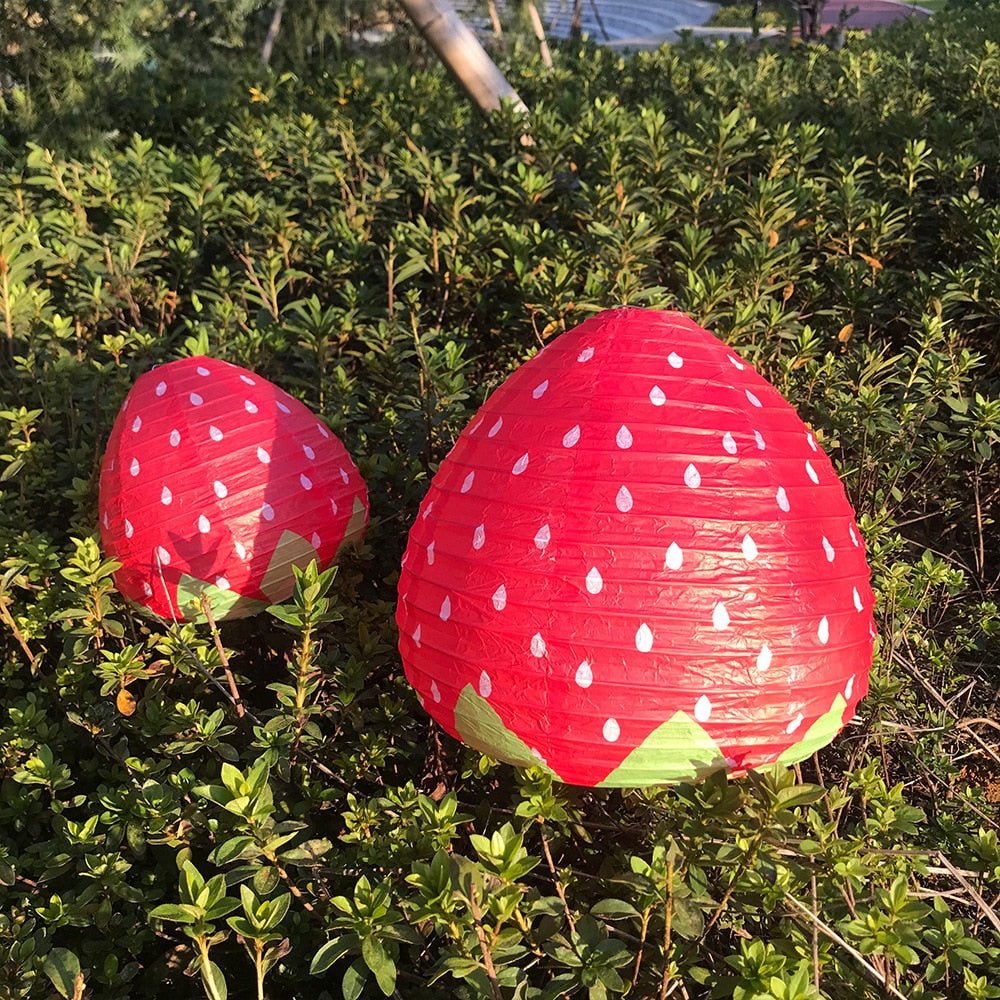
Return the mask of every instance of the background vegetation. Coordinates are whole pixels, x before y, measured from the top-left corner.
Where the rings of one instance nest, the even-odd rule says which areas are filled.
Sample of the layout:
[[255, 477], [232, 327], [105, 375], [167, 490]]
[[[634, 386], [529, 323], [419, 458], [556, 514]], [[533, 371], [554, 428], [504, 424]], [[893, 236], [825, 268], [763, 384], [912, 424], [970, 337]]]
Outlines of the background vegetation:
[[[321, 51], [278, 45], [270, 73], [255, 63], [267, 10], [210, 31], [201, 18], [142, 36], [127, 4], [108, 6], [126, 35], [76, 17], [68, 1], [64, 46], [40, 22], [6, 58], [0, 203], [0, 994], [4, 997], [294, 997], [517, 998], [990, 998], [1000, 996], [997, 691], [1000, 464], [1000, 6], [956, 7], [925, 25], [906, 25], [841, 50], [682, 46], [628, 59], [595, 48], [562, 48], [552, 74], [513, 44], [507, 69], [534, 112], [528, 149], [512, 116], [482, 124], [407, 35], [374, 60], [354, 56], [340, 33]], [[871, 694], [845, 735], [801, 770], [648, 792], [596, 792], [559, 786], [478, 757], [429, 726], [400, 672], [392, 614], [397, 564], [418, 498], [457, 433], [495, 384], [544, 342], [600, 308], [627, 302], [683, 308], [746, 354], [800, 409], [838, 464], [860, 516], [873, 567], [880, 631]], [[259, 369], [321, 412], [350, 447], [369, 483], [374, 517], [365, 545], [334, 574], [306, 575], [289, 607], [224, 628], [219, 646], [204, 628], [149, 622], [123, 606], [95, 541], [96, 474], [105, 437], [130, 382], [155, 362], [202, 351]], [[240, 719], [220, 682], [225, 654], [250, 712]], [[139, 39], [143, 59], [115, 61]]]

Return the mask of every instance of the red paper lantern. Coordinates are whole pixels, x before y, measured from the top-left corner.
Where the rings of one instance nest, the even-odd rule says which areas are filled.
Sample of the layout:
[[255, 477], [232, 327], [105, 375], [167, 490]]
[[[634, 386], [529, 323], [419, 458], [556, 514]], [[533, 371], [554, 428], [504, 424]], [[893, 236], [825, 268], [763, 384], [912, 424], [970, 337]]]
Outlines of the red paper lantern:
[[603, 313], [565, 334], [511, 375], [480, 410], [436, 474], [410, 534], [400, 580], [397, 619], [404, 670], [428, 711], [453, 735], [491, 755], [519, 765], [542, 764], [562, 781], [584, 785], [637, 786], [691, 780], [723, 766], [737, 774], [770, 762], [798, 762], [834, 738], [866, 692], [874, 633], [869, 570], [851, 506], [834, 468], [790, 404], [731, 349], [682, 314], [621, 308]]
[[267, 380], [240, 367], [204, 356], [175, 361], [142, 374], [130, 391], [113, 426], [101, 469], [99, 511], [104, 552], [123, 564], [114, 579], [123, 596], [163, 618], [180, 620], [197, 616], [194, 603], [206, 592], [216, 618], [246, 616], [290, 597], [294, 584], [292, 565], [331, 564], [341, 544], [362, 534], [369, 514], [366, 487], [343, 445], [302, 403]]

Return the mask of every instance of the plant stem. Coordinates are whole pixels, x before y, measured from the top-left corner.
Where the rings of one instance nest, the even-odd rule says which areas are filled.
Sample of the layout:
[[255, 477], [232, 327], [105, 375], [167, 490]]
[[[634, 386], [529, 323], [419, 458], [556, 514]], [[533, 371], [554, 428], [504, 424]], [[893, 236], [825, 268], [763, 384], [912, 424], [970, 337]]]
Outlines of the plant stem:
[[241, 719], [245, 716], [246, 712], [235, 678], [230, 666], [227, 655], [221, 640], [221, 636], [213, 615], [207, 594], [202, 591], [200, 603], [210, 629], [216, 649], [225, 672], [233, 702], [238, 715]]
[[557, 873], [546, 834], [543, 821], [539, 818], [541, 842], [545, 858], [552, 876], [555, 890], [563, 905], [567, 923], [572, 933], [576, 933], [575, 922], [566, 897], [564, 887]]

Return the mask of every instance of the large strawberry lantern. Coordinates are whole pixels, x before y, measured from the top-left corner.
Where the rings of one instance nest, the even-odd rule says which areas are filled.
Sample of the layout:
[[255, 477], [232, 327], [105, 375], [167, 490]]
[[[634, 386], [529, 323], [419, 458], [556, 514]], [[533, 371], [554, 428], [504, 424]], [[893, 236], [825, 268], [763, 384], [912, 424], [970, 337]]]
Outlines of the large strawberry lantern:
[[542, 765], [563, 781], [580, 785], [639, 786], [690, 780], [724, 767], [737, 774], [768, 763], [800, 761], [834, 738], [866, 693], [874, 632], [869, 574], [859, 530], [837, 473], [808, 428], [774, 388], [720, 341], [679, 313], [623, 309], [603, 313], [565, 334], [511, 375], [479, 411], [435, 476], [410, 534], [399, 585], [398, 622], [404, 670], [426, 708], [452, 735], [493, 756], [521, 765]]
[[102, 540], [106, 553], [123, 564], [114, 579], [124, 597], [166, 619], [195, 618], [202, 594], [208, 594], [214, 618], [241, 617], [288, 598], [294, 586], [293, 567], [314, 560], [329, 565], [343, 542], [363, 532], [368, 510], [366, 487], [348, 453], [326, 426], [299, 401], [264, 378], [238, 366], [203, 356], [168, 363], [143, 374], [131, 389], [113, 426], [101, 470], [99, 508]]

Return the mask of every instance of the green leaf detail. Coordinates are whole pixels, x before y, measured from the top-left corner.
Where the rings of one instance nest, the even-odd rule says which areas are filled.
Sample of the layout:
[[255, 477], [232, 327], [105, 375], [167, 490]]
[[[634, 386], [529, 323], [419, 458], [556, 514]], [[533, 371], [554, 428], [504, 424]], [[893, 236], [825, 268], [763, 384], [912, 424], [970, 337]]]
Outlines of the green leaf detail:
[[82, 983], [83, 979], [79, 960], [73, 951], [58, 947], [52, 949], [46, 957], [43, 966], [44, 971], [60, 995], [68, 1000], [82, 995]]
[[213, 616], [217, 621], [227, 618], [244, 617], [258, 613], [267, 607], [267, 603], [247, 598], [232, 590], [223, 590], [213, 584], [195, 578], [186, 574], [182, 574], [177, 589], [178, 610], [188, 621], [201, 622], [205, 620], [200, 604], [202, 592], [207, 594]]
[[532, 753], [528, 746], [514, 733], [507, 729], [502, 720], [488, 702], [477, 694], [471, 685], [465, 685], [455, 707], [455, 726], [463, 742], [494, 758], [522, 767], [540, 767], [549, 773], [557, 780], [561, 780], [555, 772]]
[[777, 763], [786, 766], [802, 761], [832, 741], [843, 727], [843, 715], [847, 705], [842, 695], [838, 692], [830, 710], [815, 721], [803, 736], [802, 740], [786, 749], [777, 759]]
[[678, 711], [668, 720], [651, 733], [640, 746], [635, 748], [616, 769], [600, 783], [600, 787], [638, 787], [685, 782], [701, 778], [725, 766], [723, 755], [715, 742], [699, 723], [682, 711]]

